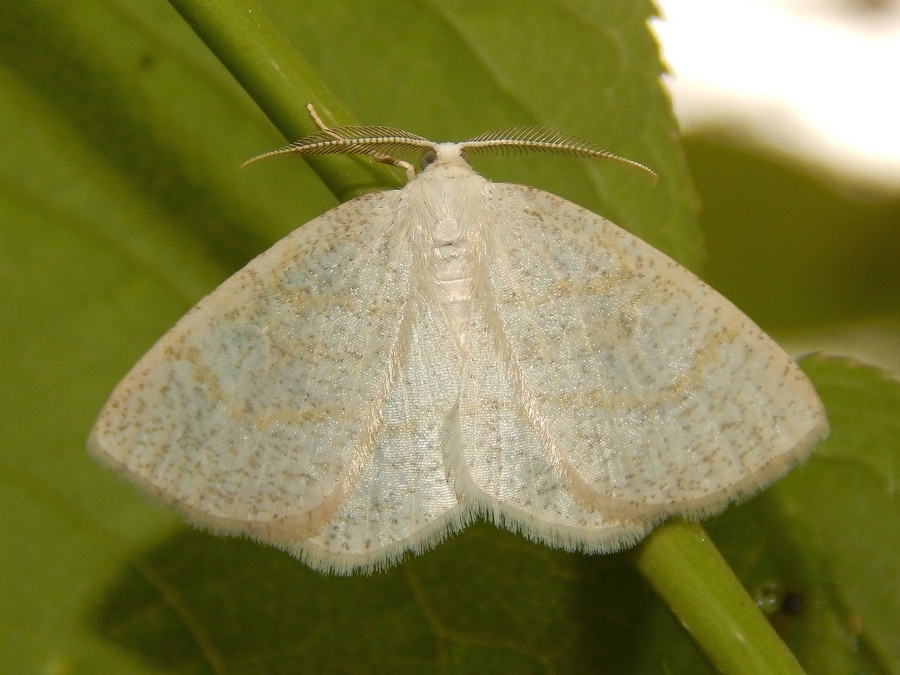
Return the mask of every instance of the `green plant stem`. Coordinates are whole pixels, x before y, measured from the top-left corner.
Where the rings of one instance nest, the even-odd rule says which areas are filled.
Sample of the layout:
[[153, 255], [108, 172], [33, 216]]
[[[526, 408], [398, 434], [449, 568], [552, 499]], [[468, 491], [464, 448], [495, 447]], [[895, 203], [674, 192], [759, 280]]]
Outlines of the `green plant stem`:
[[636, 551], [636, 563], [639, 570], [664, 600], [719, 670], [730, 675], [802, 675], [802, 668], [755, 604], [700, 525], [674, 519], [656, 529]]
[[[676, 522], [657, 528], [637, 554], [637, 566], [720, 669], [728, 674], [802, 674], [799, 665], [765, 620], [699, 526]], [[169, 0], [285, 136], [291, 140], [317, 130], [304, 107], [310, 101], [327, 124], [351, 124], [356, 121], [266, 17], [259, 6], [251, 0]], [[306, 158], [332, 192], [342, 201], [372, 190], [401, 185], [399, 174], [387, 167], [354, 157], [327, 156]]]
[[[356, 123], [351, 114], [328, 88], [282, 34], [273, 26], [257, 3], [250, 0], [169, 0], [172, 5], [226, 67], [288, 140], [294, 140], [318, 130], [304, 106], [311, 102], [325, 123], [331, 125]], [[305, 158], [338, 200], [345, 201], [370, 191], [399, 186], [404, 182], [399, 171], [363, 158], [343, 155], [330, 155]]]

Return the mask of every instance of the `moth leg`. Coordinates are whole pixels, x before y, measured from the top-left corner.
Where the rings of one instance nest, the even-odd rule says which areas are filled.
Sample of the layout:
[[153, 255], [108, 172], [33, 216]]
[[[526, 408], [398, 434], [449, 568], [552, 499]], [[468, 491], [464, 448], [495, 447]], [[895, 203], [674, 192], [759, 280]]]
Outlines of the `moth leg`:
[[[376, 161], [401, 168], [405, 171], [409, 180], [415, 177], [416, 173], [413, 165], [406, 161], [383, 153], [375, 152], [367, 152], [366, 155], [371, 157]], [[312, 102], [306, 104], [306, 108], [312, 119], [322, 132], [335, 139], [341, 138], [338, 134], [334, 133], [324, 122], [318, 114]]]

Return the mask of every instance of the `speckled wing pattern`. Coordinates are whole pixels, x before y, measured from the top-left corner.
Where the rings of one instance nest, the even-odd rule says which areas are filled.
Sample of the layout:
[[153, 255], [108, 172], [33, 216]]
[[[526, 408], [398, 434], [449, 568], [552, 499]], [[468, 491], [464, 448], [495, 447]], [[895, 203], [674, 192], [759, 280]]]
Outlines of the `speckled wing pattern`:
[[[161, 501], [177, 507], [188, 520], [216, 532], [246, 535], [286, 549], [318, 569], [345, 572], [398, 558], [406, 549], [424, 546], [462, 524], [463, 513], [446, 478], [440, 433], [457, 399], [459, 364], [440, 308], [426, 306], [408, 289], [415, 262], [409, 243], [395, 226], [402, 190], [368, 195], [341, 205], [290, 234], [223, 283], [174, 326], [135, 366], [112, 394], [88, 441], [93, 455], [137, 483]], [[436, 387], [422, 377], [437, 377], [446, 386]]]
[[483, 513], [537, 540], [571, 549], [594, 552], [616, 550], [632, 543], [663, 518], [676, 514], [698, 518], [721, 510], [728, 502], [756, 492], [809, 455], [815, 442], [827, 434], [827, 421], [817, 395], [792, 358], [725, 298], [665, 255], [601, 217], [545, 191], [517, 185], [490, 184], [490, 229], [484, 233], [477, 291], [461, 388], [460, 415], [466, 474], [460, 479]]
[[408, 188], [368, 195], [337, 207], [277, 243], [204, 299], [148, 352], [113, 392], [88, 441], [93, 454], [199, 525], [220, 533], [243, 534], [287, 550], [318, 570], [342, 573], [388, 566], [408, 551], [422, 551], [480, 513], [535, 540], [572, 550], [611, 551], [630, 545], [668, 515], [703, 516], [763, 487], [806, 456], [828, 429], [820, 401], [792, 359], [728, 301], [663, 254], [595, 214], [539, 189], [486, 182], [466, 168], [455, 178], [477, 188], [475, 200], [447, 189], [444, 215], [465, 223], [473, 273], [466, 330], [454, 329], [434, 290], [428, 198], [413, 199]]

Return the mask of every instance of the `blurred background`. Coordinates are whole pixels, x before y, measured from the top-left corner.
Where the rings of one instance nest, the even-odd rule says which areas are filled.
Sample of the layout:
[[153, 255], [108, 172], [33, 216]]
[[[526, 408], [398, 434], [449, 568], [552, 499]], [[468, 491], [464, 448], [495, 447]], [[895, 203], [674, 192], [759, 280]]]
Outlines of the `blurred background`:
[[700, 218], [707, 245], [707, 279], [797, 355], [815, 348], [854, 356], [900, 372], [900, 93], [897, 70], [900, 60], [900, 4], [894, 0], [659, 0], [662, 19], [652, 22], [671, 72], [666, 80], [685, 139], [686, 152], [701, 202]]

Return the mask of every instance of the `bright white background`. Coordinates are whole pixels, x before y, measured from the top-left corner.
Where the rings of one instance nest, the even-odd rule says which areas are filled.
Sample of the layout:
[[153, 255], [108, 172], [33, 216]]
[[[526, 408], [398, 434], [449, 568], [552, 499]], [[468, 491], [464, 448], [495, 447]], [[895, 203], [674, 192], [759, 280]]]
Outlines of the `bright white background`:
[[673, 76], [668, 81], [678, 117], [685, 131], [708, 125], [725, 126], [799, 159], [822, 166], [835, 176], [894, 189], [900, 188], [900, 2], [892, 0], [657, 0], [663, 19], [654, 23]]

